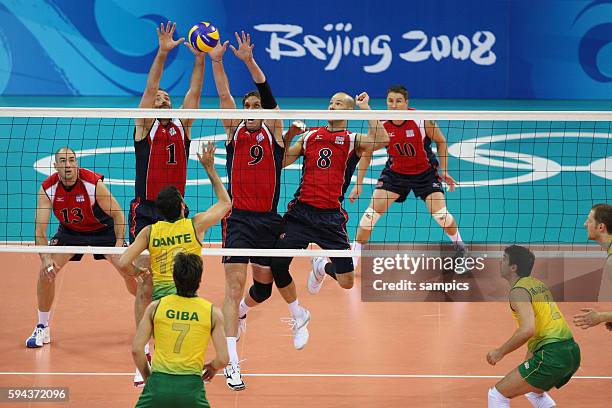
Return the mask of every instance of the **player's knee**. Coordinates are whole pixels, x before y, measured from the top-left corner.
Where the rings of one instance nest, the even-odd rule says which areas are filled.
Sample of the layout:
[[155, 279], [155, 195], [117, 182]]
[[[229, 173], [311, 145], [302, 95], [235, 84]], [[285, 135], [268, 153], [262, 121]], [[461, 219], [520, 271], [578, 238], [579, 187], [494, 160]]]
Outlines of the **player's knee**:
[[344, 289], [351, 289], [354, 285], [354, 274], [355, 273], [351, 272], [349, 273], [341, 274], [337, 274], [336, 277], [339, 285]]
[[361, 219], [359, 224], [359, 228], [364, 229], [362, 230], [372, 231], [375, 225], [378, 221], [381, 216], [381, 214], [377, 212], [372, 208], [368, 207], [364, 213]]
[[446, 228], [451, 226], [454, 222], [454, 218], [452, 214], [448, 212], [447, 207], [443, 207], [443, 208], [439, 210], [432, 214], [433, 217], [436, 221], [442, 228]]
[[249, 291], [249, 294], [254, 301], [258, 303], [262, 303], [270, 297], [272, 293], [272, 288], [273, 284], [269, 283], [265, 284], [254, 280], [252, 285]]
[[274, 281], [277, 287], [281, 289], [287, 286], [292, 283], [292, 278], [289, 272], [289, 267], [291, 262], [291, 258], [273, 258], [271, 262], [271, 268]]

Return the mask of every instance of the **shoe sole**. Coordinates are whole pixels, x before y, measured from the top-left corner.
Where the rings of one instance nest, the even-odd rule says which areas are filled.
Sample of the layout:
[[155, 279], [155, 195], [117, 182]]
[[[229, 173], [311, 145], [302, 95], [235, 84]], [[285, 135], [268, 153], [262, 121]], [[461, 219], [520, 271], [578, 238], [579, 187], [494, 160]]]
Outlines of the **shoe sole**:
[[232, 386], [226, 383], [229, 389], [233, 391], [241, 391], [246, 389], [246, 385], [242, 384], [244, 385], [236, 386]]

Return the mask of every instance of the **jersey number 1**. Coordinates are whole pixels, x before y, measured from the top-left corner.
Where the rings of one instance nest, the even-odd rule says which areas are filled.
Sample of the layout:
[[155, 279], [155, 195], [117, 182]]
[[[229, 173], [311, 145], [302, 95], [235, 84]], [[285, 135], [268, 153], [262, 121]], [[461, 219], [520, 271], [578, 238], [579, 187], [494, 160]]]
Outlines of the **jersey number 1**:
[[167, 163], [168, 164], [176, 164], [175, 149], [175, 145], [173, 144], [171, 144], [166, 147], [166, 150], [168, 150], [169, 157]]

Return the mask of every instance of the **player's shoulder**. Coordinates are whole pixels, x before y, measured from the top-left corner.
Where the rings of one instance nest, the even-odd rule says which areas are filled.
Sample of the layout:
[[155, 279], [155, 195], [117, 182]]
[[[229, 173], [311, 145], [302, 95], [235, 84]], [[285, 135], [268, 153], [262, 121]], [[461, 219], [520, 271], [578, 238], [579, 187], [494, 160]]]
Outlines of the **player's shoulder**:
[[95, 184], [100, 181], [104, 179], [103, 175], [90, 170], [85, 168], [79, 168], [79, 178], [83, 181], [88, 183]]
[[59, 173], [55, 172], [45, 179], [42, 183], [42, 187], [45, 191], [46, 190], [59, 183]]

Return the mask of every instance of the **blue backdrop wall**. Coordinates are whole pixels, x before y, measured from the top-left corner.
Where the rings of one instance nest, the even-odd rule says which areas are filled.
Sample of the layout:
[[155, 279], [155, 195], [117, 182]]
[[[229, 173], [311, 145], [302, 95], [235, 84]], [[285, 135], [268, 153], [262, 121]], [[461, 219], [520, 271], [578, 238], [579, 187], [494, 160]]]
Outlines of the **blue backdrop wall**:
[[[233, 40], [233, 31], [243, 29], [253, 34], [256, 58], [267, 74], [275, 92], [279, 96], [326, 97], [339, 89], [353, 94], [363, 89], [380, 98], [391, 83], [405, 83], [413, 96], [422, 98], [609, 99], [612, 94], [612, 1], [492, 0], [412, 0], [408, 1], [328, 0], [295, 1], [277, 0], [209, 0], [203, 1], [117, 0], [0, 0], [0, 95], [95, 95], [124, 96], [141, 94], [157, 45], [155, 26], [169, 19], [177, 22], [179, 36], [185, 36], [191, 25], [200, 20], [210, 21], [217, 25], [223, 38]], [[184, 46], [168, 58], [162, 85], [176, 95], [185, 92], [192, 65], [192, 56]], [[247, 72], [237, 59], [228, 52], [226, 65], [234, 94], [252, 88]], [[208, 70], [204, 94], [213, 95], [214, 91]]]

